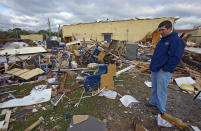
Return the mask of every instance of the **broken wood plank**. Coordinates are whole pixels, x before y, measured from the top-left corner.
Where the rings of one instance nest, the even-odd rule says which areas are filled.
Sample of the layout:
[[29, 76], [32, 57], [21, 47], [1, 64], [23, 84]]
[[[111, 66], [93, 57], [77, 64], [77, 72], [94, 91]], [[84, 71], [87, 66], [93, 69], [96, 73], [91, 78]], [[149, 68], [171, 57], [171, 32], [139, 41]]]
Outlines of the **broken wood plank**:
[[40, 117], [37, 121], [27, 128], [26, 127], [25, 131], [30, 131], [42, 122], [44, 119], [43, 117]]
[[196, 83], [192, 85], [199, 91], [201, 91], [201, 87], [200, 84]]
[[200, 84], [201, 84], [201, 78], [199, 77], [195, 77], [196, 80], [195, 81]]
[[5, 123], [2, 129], [2, 131], [7, 131], [8, 129], [9, 122], [11, 114], [11, 110], [7, 110], [6, 116], [5, 119], [4, 123], [5, 121]]
[[[75, 69], [60, 69], [61, 72], [70, 71], [83, 70], [88, 70], [90, 68], [77, 68]], [[54, 71], [58, 71], [58, 69], [53, 69], [55, 70], [51, 70]]]
[[162, 114], [164, 115], [161, 115], [163, 119], [167, 120], [169, 123], [170, 121], [170, 123], [175, 125], [181, 129], [185, 129], [189, 131], [190, 131], [190, 127], [185, 123], [184, 123], [180, 120], [179, 119], [172, 116], [166, 113]]
[[60, 86], [60, 89], [61, 91], [65, 89], [64, 88], [66, 83], [66, 81], [68, 74], [69, 73], [65, 72], [64, 75], [62, 82]]
[[75, 124], [79, 123], [88, 119], [88, 115], [74, 115], [73, 118], [73, 124]]

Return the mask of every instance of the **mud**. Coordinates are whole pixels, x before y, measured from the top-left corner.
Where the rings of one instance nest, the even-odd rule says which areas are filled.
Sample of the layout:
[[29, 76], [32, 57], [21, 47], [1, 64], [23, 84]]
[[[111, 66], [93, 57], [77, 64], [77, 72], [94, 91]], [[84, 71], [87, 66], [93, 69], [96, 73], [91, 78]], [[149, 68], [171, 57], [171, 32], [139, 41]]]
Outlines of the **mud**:
[[[101, 120], [106, 120], [108, 131], [134, 131], [135, 124], [139, 124], [143, 126], [150, 131], [177, 131], [181, 129], [175, 127], [171, 128], [159, 127], [157, 125], [156, 116], [151, 113], [152, 108], [145, 105], [151, 97], [151, 88], [148, 88], [144, 83], [145, 80], [150, 80], [150, 75], [137, 75], [135, 74], [129, 75], [126, 74], [120, 79], [125, 81], [124, 82], [115, 83], [116, 90], [119, 94], [124, 95], [131, 95], [137, 99], [140, 103], [136, 104], [131, 108], [123, 106], [119, 100], [121, 97], [117, 97], [114, 101], [106, 98], [102, 98], [106, 100], [97, 101], [97, 106], [99, 107], [99, 111], [97, 111], [99, 115]], [[197, 126], [201, 129], [201, 100], [197, 99], [193, 101], [193, 95], [183, 92], [178, 88], [176, 84], [170, 84], [168, 88], [168, 97], [166, 109], [167, 109], [167, 113], [175, 117], [180, 118], [184, 122], [190, 125]]]

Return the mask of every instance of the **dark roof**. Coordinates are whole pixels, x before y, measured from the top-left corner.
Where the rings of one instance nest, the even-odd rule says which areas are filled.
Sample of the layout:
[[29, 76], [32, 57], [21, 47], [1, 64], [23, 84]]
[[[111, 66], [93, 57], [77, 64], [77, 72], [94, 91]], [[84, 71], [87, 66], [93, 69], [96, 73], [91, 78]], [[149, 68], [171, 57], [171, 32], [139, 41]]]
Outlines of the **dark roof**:
[[180, 33], [186, 33], [194, 31], [196, 29], [184, 29], [182, 30], [175, 30], [175, 32]]

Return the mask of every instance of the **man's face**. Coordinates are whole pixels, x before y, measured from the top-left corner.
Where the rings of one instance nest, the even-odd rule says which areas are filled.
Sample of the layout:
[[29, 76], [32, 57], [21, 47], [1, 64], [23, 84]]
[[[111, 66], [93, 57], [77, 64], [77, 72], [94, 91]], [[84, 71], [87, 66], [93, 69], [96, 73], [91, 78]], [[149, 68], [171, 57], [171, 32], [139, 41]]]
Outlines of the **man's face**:
[[167, 29], [165, 26], [161, 26], [163, 27], [159, 27], [158, 29], [162, 37], [168, 36], [171, 32], [172, 30], [172, 28]]

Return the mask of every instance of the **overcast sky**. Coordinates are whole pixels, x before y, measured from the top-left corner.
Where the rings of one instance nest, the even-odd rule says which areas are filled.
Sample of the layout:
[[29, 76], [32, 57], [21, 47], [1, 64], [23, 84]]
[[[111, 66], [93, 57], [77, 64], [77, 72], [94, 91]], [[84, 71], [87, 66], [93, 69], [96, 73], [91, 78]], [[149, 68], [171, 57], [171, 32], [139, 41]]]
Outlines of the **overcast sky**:
[[34, 30], [36, 31], [49, 28], [47, 22], [50, 17], [51, 26], [52, 30], [56, 31], [59, 24], [64, 25], [82, 23], [94, 22], [98, 20], [116, 20], [135, 19], [135, 17], [142, 18], [167, 17], [181, 17], [177, 22], [176, 20], [175, 29], [188, 29], [201, 25], [201, 0], [139, 0], [0, 0], [0, 30], [5, 30], [10, 29], [18, 27], [27, 30]]

